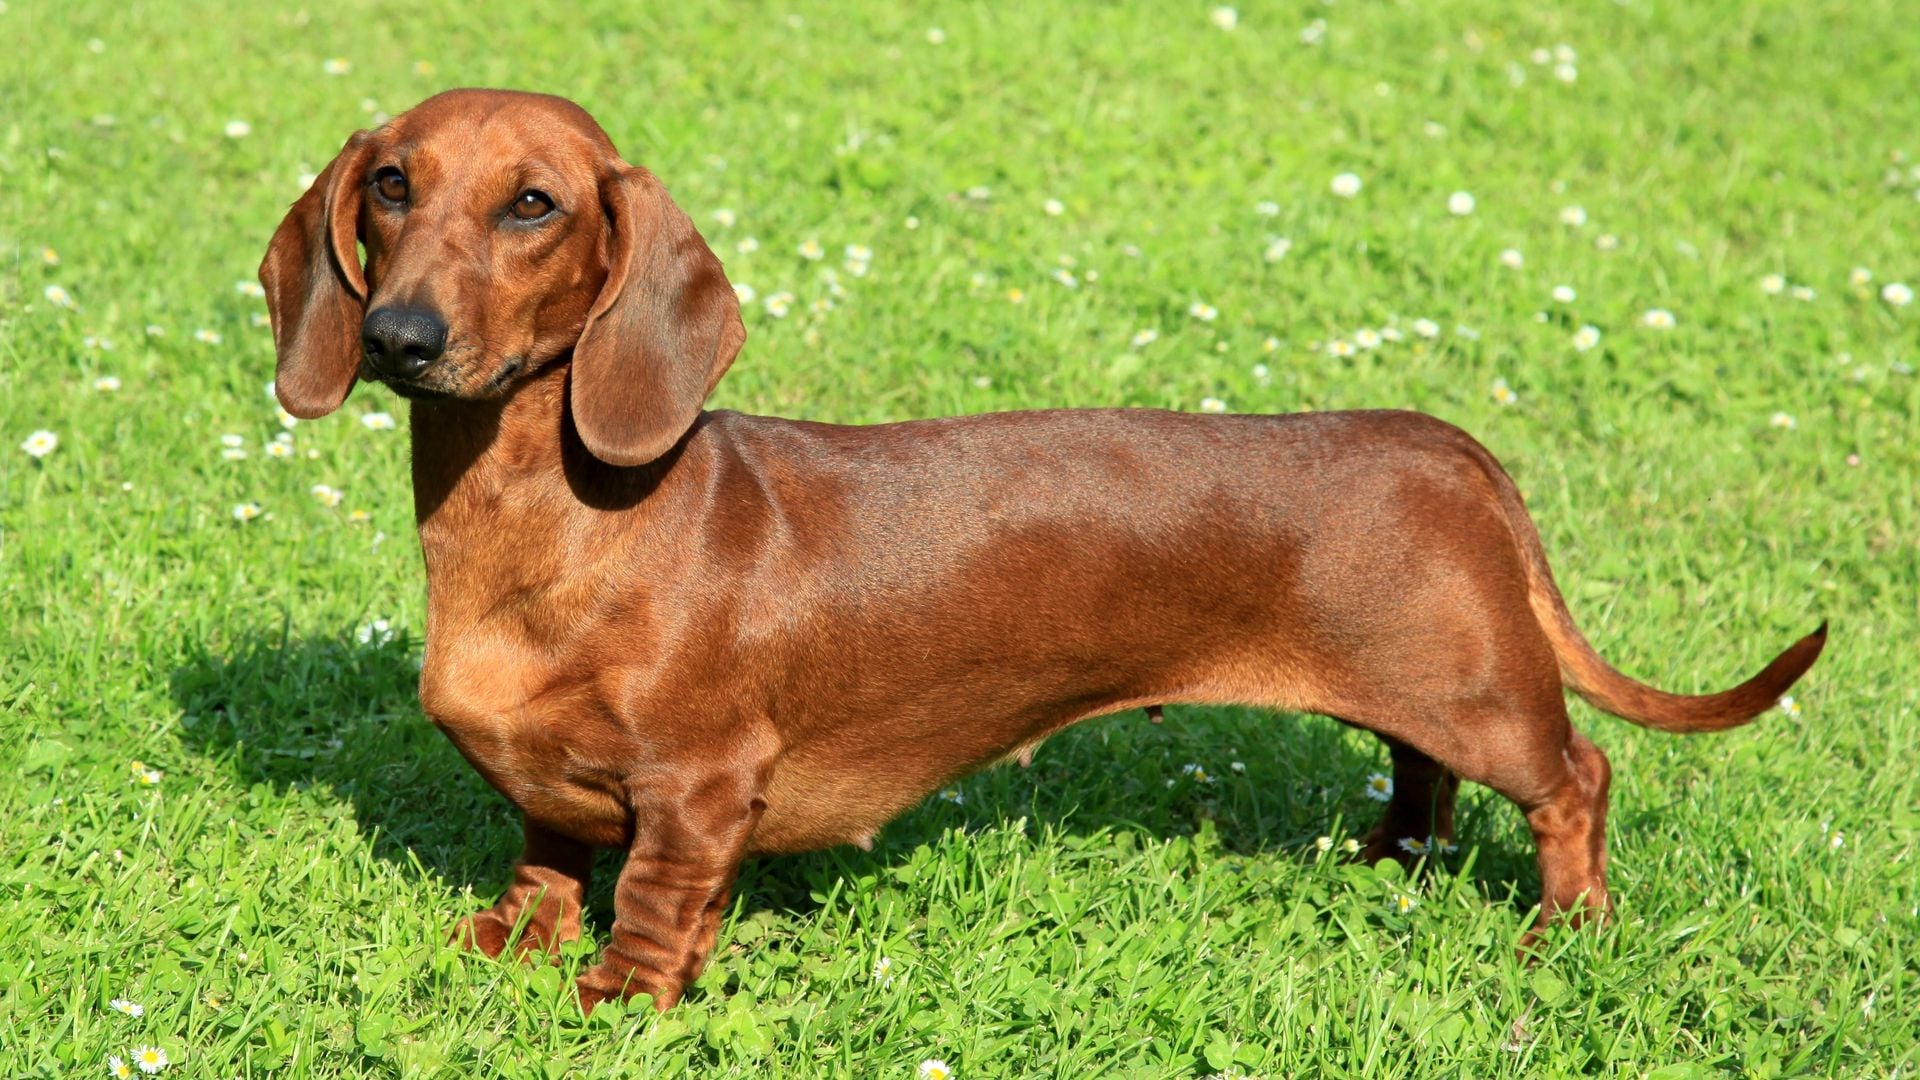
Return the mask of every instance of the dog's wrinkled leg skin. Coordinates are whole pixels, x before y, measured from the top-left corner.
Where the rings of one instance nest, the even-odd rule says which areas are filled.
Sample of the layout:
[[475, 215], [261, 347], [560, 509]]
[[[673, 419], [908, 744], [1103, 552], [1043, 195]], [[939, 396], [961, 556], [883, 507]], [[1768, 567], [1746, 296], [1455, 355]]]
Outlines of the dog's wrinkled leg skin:
[[635, 834], [615, 892], [615, 923], [601, 962], [579, 976], [578, 991], [583, 1013], [607, 999], [647, 992], [661, 1011], [676, 1003], [685, 987], [698, 976], [714, 944], [730, 890], [741, 863], [747, 840], [765, 807], [752, 778], [729, 774], [720, 776], [672, 778], [676, 791], [648, 792], [635, 797]]
[[1393, 791], [1380, 822], [1364, 837], [1358, 859], [1370, 865], [1384, 858], [1396, 858], [1411, 870], [1418, 857], [1400, 846], [1403, 838], [1423, 842], [1434, 840], [1451, 842], [1454, 836], [1454, 806], [1460, 779], [1433, 759], [1403, 743], [1385, 736], [1392, 762]]
[[1528, 956], [1549, 924], [1579, 926], [1590, 920], [1605, 920], [1613, 911], [1605, 877], [1606, 855], [1605, 831], [1611, 770], [1605, 755], [1579, 732], [1572, 732], [1563, 756], [1567, 764], [1559, 786], [1535, 805], [1527, 806], [1527, 818], [1537, 844], [1542, 893], [1539, 919], [1523, 939], [1519, 949], [1523, 957]]
[[495, 906], [460, 921], [450, 938], [453, 944], [477, 950], [490, 957], [499, 956], [523, 918], [526, 924], [515, 946], [519, 955], [536, 950], [554, 952], [559, 944], [576, 939], [581, 935], [581, 916], [594, 850], [585, 844], [554, 833], [530, 821], [524, 821], [525, 841], [522, 855], [515, 865], [514, 879]]

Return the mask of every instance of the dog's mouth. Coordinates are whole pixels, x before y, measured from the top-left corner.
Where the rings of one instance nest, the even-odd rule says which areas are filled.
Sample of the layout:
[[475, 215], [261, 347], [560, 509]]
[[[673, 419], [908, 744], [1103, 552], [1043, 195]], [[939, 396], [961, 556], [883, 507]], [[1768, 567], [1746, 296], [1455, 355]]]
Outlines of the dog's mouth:
[[384, 373], [364, 361], [361, 366], [360, 376], [363, 380], [383, 383], [401, 397], [413, 400], [487, 399], [502, 396], [528, 367], [526, 359], [521, 356], [510, 356], [503, 361], [493, 373], [482, 381], [462, 378], [462, 370], [443, 361], [412, 377], [399, 377]]

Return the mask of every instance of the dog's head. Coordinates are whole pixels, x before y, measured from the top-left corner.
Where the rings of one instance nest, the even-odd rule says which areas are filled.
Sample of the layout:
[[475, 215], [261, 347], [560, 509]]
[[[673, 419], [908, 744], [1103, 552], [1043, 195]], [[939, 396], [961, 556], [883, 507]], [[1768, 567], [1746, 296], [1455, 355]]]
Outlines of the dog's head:
[[504, 396], [536, 370], [571, 357], [569, 401], [576, 429], [594, 456], [616, 465], [642, 464], [663, 455], [684, 434], [745, 340], [737, 300], [717, 258], [651, 172], [623, 161], [604, 132], [583, 109], [561, 98], [506, 91], [454, 90], [432, 97], [377, 130], [355, 133], [278, 226], [261, 266], [278, 356], [276, 390], [283, 406], [296, 417], [318, 417], [338, 408], [358, 377], [383, 381], [405, 396], [474, 399]]

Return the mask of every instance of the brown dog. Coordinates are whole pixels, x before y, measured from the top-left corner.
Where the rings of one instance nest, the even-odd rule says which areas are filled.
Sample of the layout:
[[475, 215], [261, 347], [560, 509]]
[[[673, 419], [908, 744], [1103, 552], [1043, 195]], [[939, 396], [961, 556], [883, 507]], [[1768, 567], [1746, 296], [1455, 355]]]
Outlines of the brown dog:
[[279, 399], [295, 416], [318, 417], [338, 408], [357, 378], [380, 379], [411, 400], [416, 507], [429, 584], [422, 706], [477, 770], [524, 813], [526, 846], [502, 900], [462, 923], [456, 936], [494, 955], [524, 919], [523, 950], [576, 938], [593, 848], [624, 848], [610, 945], [578, 984], [583, 1005], [644, 990], [665, 1008], [701, 970], [743, 858], [869, 841], [884, 823], [955, 777], [1017, 755], [1079, 719], [1163, 703], [1232, 703], [1325, 714], [1378, 733], [1392, 750], [1395, 789], [1365, 856], [1394, 856], [1397, 837], [1449, 837], [1458, 780], [1485, 783], [1521, 806], [1538, 842], [1543, 917], [1605, 912], [1606, 757], [1569, 725], [1561, 688], [1634, 722], [1677, 733], [1728, 729], [1769, 708], [1821, 653], [1824, 625], [1732, 691], [1691, 698], [1627, 679], [1599, 658], [1572, 623], [1513, 482], [1475, 440], [1439, 420], [1400, 411], [1216, 418], [1145, 410], [1027, 412], [852, 428], [702, 410], [745, 338], [737, 304], [720, 263], [651, 173], [626, 163], [586, 112], [557, 97], [466, 89], [442, 94], [347, 144], [277, 229], [261, 269], [273, 318]]

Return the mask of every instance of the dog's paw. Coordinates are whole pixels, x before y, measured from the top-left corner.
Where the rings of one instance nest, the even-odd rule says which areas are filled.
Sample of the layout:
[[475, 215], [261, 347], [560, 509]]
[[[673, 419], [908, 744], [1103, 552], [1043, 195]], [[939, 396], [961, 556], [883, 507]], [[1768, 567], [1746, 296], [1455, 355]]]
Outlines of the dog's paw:
[[479, 952], [489, 957], [497, 957], [505, 948], [511, 932], [511, 926], [505, 923], [492, 909], [464, 918], [457, 924], [449, 938], [449, 944], [461, 948]]

